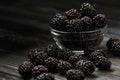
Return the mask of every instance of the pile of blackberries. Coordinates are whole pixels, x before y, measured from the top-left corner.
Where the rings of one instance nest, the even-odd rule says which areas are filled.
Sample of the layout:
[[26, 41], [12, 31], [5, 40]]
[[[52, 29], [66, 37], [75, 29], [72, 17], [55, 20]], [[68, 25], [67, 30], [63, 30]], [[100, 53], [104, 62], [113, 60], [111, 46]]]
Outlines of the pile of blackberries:
[[[23, 78], [34, 78], [36, 80], [55, 80], [54, 75], [53, 77], [52, 73], [58, 73], [65, 76], [67, 79], [68, 80], [84, 80], [85, 76], [89, 76], [93, 74], [96, 68], [96, 67], [102, 70], [110, 70], [111, 64], [111, 63], [103, 50], [95, 50], [90, 52], [88, 56], [88, 53], [83, 54], [76, 54], [71, 51], [72, 50], [66, 49], [62, 49], [64, 50], [59, 49], [57, 45], [53, 44], [50, 44], [49, 46], [42, 49], [33, 49], [29, 51], [28, 51], [27, 55], [29, 59], [28, 61], [24, 61], [18, 68], [19, 73], [20, 73]], [[87, 54], [87, 56], [85, 55]]]
[[80, 6], [82, 7], [78, 10], [74, 8], [71, 9], [65, 12], [65, 14], [63, 14], [57, 13], [51, 20], [51, 27], [56, 30], [68, 32], [74, 32], [89, 31], [94, 30], [102, 28], [106, 26], [106, 18], [104, 14], [99, 14], [97, 11], [91, 4], [87, 3], [84, 3]]
[[[51, 74], [54, 73], [58, 73], [65, 76], [67, 79], [68, 80], [84, 80], [85, 76], [89, 76], [93, 74], [97, 68], [101, 70], [110, 70], [111, 68], [111, 62], [108, 58], [107, 54], [102, 49], [96, 50], [84, 50], [84, 54], [76, 54], [71, 51], [72, 50], [66, 49], [62, 49], [62, 50], [55, 44], [50, 44], [50, 45], [42, 49], [33, 49], [29, 51], [28, 51], [27, 55], [29, 60], [25, 61], [18, 67], [18, 71], [24, 79], [25, 78], [33, 78], [36, 80], [55, 80], [55, 77]], [[106, 20], [104, 15], [102, 14], [98, 14], [94, 7], [88, 3], [84, 3], [81, 5], [81, 9], [79, 11], [76, 9], [72, 9], [68, 11], [65, 12], [65, 15], [59, 14], [59, 13], [54, 16], [51, 21], [51, 26], [52, 28], [57, 30], [69, 32], [73, 32], [88, 31], [103, 28], [106, 24]], [[107, 45], [108, 51], [110, 51], [113, 55], [117, 56], [120, 56], [120, 39], [112, 38], [110, 38], [107, 42], [106, 47]]]

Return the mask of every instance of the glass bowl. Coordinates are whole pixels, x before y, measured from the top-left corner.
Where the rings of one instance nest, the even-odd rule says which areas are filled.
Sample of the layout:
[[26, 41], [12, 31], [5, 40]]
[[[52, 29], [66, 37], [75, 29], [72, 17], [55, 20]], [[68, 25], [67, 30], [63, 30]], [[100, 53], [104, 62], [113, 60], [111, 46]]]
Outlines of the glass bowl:
[[107, 28], [107, 25], [102, 28], [95, 30], [91, 31], [77, 32], [67, 32], [56, 30], [52, 28], [51, 29], [51, 33], [53, 37], [53, 38], [58, 46], [58, 47], [62, 49], [67, 48], [73, 51], [77, 51], [75, 52], [79, 51], [83, 51], [87, 49], [93, 49], [98, 48], [103, 39], [105, 33]]

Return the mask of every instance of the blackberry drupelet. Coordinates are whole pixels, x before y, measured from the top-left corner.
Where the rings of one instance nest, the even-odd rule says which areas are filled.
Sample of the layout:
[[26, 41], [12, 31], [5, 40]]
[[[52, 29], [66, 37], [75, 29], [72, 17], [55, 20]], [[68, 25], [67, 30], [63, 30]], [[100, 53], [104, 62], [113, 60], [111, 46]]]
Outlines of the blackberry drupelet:
[[85, 77], [83, 72], [80, 70], [70, 69], [72, 70], [68, 70], [66, 73], [66, 76], [67, 80], [84, 80]]
[[68, 62], [67, 61], [63, 61], [61, 60], [58, 65], [57, 68], [58, 72], [62, 75], [65, 75], [67, 71], [73, 68], [73, 66]]
[[69, 61], [74, 67], [77, 61], [78, 62], [80, 60], [88, 60], [88, 58], [87, 58], [82, 54], [76, 54], [72, 56], [68, 59], [68, 63]]
[[44, 73], [40, 75], [34, 80], [55, 80], [54, 76], [50, 73]]
[[39, 66], [34, 66], [36, 67], [32, 68], [32, 73], [31, 73], [34, 78], [35, 78], [39, 75], [45, 73], [49, 72], [48, 71], [48, 69], [42, 65], [37, 65]]
[[120, 39], [114, 38], [110, 38], [107, 42], [106, 47], [107, 45], [108, 50], [115, 56], [120, 56]]
[[88, 31], [92, 29], [91, 25], [92, 27], [92, 19], [90, 17], [84, 16], [86, 17], [81, 18], [81, 20], [83, 23], [82, 31]]
[[79, 70], [83, 71], [84, 74], [88, 76], [91, 75], [92, 75], [92, 74], [95, 70], [95, 65], [90, 61], [85, 60], [81, 60], [77, 62], [75, 68], [77, 69], [81, 69]]
[[34, 61], [34, 60], [39, 54], [43, 52], [43, 50], [39, 49], [31, 49], [30, 52], [29, 50], [27, 55], [31, 62]]
[[66, 61], [70, 58], [69, 57], [74, 55], [75, 53], [74, 54], [71, 50], [67, 49], [63, 49], [59, 51], [58, 55], [58, 59], [61, 59]]
[[25, 78], [27, 78], [31, 77], [31, 71], [33, 67], [33, 64], [29, 61], [25, 61], [18, 67], [18, 71], [21, 76]]
[[78, 9], [71, 9], [68, 11], [66, 11], [66, 15], [68, 19], [74, 19], [82, 17], [81, 16], [81, 14], [76, 10]]
[[97, 29], [102, 28], [106, 25], [106, 19], [105, 15], [101, 14], [97, 14], [97, 15], [93, 17], [93, 24], [99, 28]]
[[59, 60], [57, 60], [57, 59], [53, 57], [48, 57], [50, 58], [45, 59], [45, 65], [48, 69], [50, 72], [56, 72], [56, 69], [59, 62]]
[[48, 56], [57, 58], [58, 53], [60, 49], [59, 48], [56, 44], [50, 44], [46, 49], [46, 51], [44, 52], [48, 53]]
[[108, 58], [108, 56], [102, 49], [100, 50], [96, 50], [92, 52], [91, 53], [89, 56], [90, 60], [93, 61], [94, 61], [96, 57], [101, 56], [106, 57], [104, 58]]
[[83, 3], [81, 6], [80, 13], [81, 11], [81, 15], [82, 17], [87, 16], [93, 18], [97, 13], [97, 12], [91, 4], [87, 3]]
[[44, 61], [47, 57], [48, 59], [48, 54], [44, 52], [45, 53], [41, 53], [31, 62], [35, 65], [44, 65]]
[[67, 33], [68, 32], [78, 32], [82, 31], [82, 28], [83, 24], [81, 20], [79, 19], [73, 19], [69, 21], [68, 22], [66, 26]]
[[110, 70], [111, 66], [111, 62], [106, 58], [102, 56], [97, 56], [95, 60], [93, 62], [97, 68], [99, 68], [101, 70]]
[[51, 20], [51, 26], [53, 29], [60, 30], [64, 31], [65, 27], [65, 26], [67, 22], [68, 21], [66, 16], [64, 16], [61, 14], [57, 13]]

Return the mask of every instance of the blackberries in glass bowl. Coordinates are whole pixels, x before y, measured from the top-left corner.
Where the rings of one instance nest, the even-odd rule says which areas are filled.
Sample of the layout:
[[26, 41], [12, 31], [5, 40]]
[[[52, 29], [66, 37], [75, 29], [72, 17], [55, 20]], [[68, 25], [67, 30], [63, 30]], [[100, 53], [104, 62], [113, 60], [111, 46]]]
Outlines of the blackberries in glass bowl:
[[65, 15], [58, 13], [51, 19], [51, 33], [58, 46], [63, 49], [66, 48], [71, 49], [73, 51], [80, 51], [85, 49], [96, 48], [98, 47], [103, 39], [107, 26], [106, 19], [105, 15], [103, 14], [98, 13], [97, 11], [91, 4], [87, 3], [84, 3], [80, 6], [82, 7], [78, 10], [74, 8], [71, 9], [65, 12]]

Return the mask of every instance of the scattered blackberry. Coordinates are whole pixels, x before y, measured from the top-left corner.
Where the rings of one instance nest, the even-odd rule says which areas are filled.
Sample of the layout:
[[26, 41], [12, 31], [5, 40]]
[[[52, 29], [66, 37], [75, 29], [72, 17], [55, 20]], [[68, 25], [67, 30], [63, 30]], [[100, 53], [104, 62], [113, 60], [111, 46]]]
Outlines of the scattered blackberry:
[[106, 47], [107, 45], [108, 50], [115, 56], [120, 56], [120, 39], [114, 38], [110, 38], [107, 42]]
[[80, 14], [77, 10], [78, 9], [72, 9], [68, 11], [66, 11], [66, 15], [68, 19], [73, 19], [80, 18], [81, 15]]
[[32, 68], [32, 75], [35, 79], [38, 75], [45, 73], [49, 72], [48, 71], [48, 69], [42, 65], [37, 65], [39, 66], [34, 66], [36, 67]]
[[60, 49], [59, 48], [56, 44], [50, 44], [46, 49], [46, 51], [44, 52], [48, 53], [48, 56], [57, 58], [58, 53]]
[[71, 69], [70, 71], [69, 69], [67, 73], [66, 71], [66, 76], [67, 80], [84, 80], [85, 77], [83, 72], [80, 70]]
[[41, 49], [30, 49], [32, 50], [28, 51], [28, 55], [27, 53], [28, 58], [32, 61], [34, 61], [34, 60], [39, 54], [43, 52]]
[[62, 49], [64, 50], [60, 50], [58, 54], [58, 58], [66, 61], [70, 58], [69, 57], [74, 55], [74, 54], [71, 50], [67, 49]]
[[73, 68], [71, 64], [69, 62], [63, 61], [61, 60], [58, 65], [57, 68], [58, 72], [62, 75], [65, 75], [67, 71]]
[[58, 30], [62, 30], [63, 31], [65, 27], [67, 21], [68, 21], [66, 16], [61, 15], [61, 14], [58, 13], [52, 18], [51, 23], [51, 27], [54, 29]]
[[90, 17], [84, 16], [86, 17], [81, 18], [81, 20], [83, 23], [82, 31], [87, 31], [91, 30], [92, 23], [92, 19]]
[[95, 71], [95, 67], [94, 64], [90, 61], [85, 60], [81, 60], [76, 63], [76, 67], [74, 68], [79, 69], [82, 71], [84, 71], [82, 72], [86, 75], [93, 75], [91, 74]]
[[72, 56], [71, 56], [68, 61], [69, 62], [74, 66], [76, 63], [77, 62], [80, 60], [89, 60], [82, 54], [76, 54]]
[[101, 70], [110, 70], [111, 66], [111, 62], [106, 58], [102, 56], [97, 56], [95, 60], [93, 62], [95, 65], [97, 67]]
[[81, 11], [81, 14], [83, 17], [86, 16], [93, 18], [97, 13], [97, 12], [91, 4], [87, 3], [83, 3], [81, 6], [80, 13]]
[[44, 65], [44, 61], [47, 57], [48, 59], [48, 54], [46, 53], [41, 53], [31, 62], [35, 65]]
[[53, 57], [48, 57], [50, 58], [45, 59], [45, 65], [48, 69], [50, 72], [56, 72], [56, 69], [59, 62], [59, 60], [58, 60]]
[[82, 28], [83, 24], [81, 20], [79, 19], [73, 19], [69, 21], [68, 22], [66, 26], [67, 32], [78, 32], [82, 31]]
[[31, 73], [30, 75], [31, 71], [32, 67], [33, 69], [33, 64], [32, 63], [28, 61], [24, 61], [18, 68], [18, 71], [22, 76], [23, 77], [27, 78], [31, 77]]
[[96, 50], [92, 52], [91, 52], [90, 56], [89, 56], [91, 60], [93, 60], [94, 61], [97, 56], [103, 56], [107, 58], [108, 58], [108, 55], [102, 50]]
[[94, 15], [93, 22], [95, 25], [96, 26], [99, 28], [103, 28], [106, 24], [106, 19], [105, 15], [101, 14], [97, 14], [95, 17]]
[[54, 76], [50, 73], [44, 73], [40, 75], [34, 80], [55, 80]]

